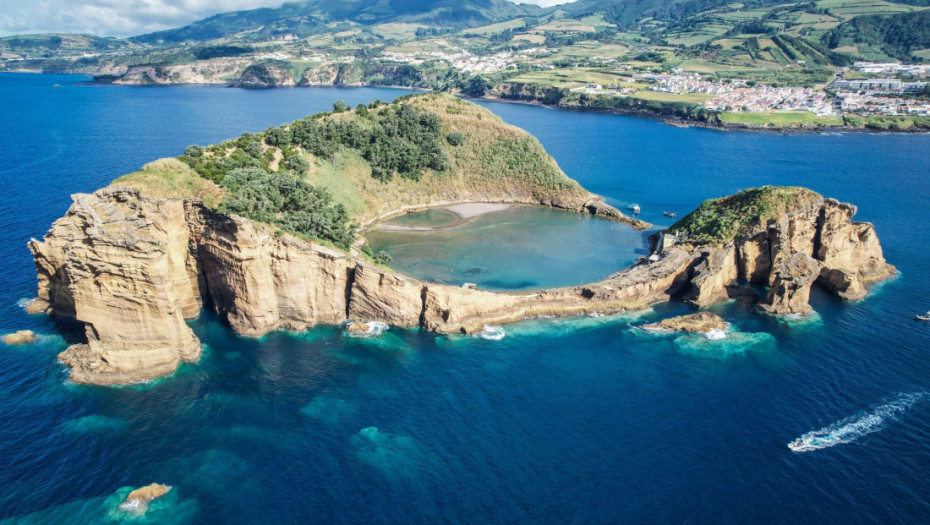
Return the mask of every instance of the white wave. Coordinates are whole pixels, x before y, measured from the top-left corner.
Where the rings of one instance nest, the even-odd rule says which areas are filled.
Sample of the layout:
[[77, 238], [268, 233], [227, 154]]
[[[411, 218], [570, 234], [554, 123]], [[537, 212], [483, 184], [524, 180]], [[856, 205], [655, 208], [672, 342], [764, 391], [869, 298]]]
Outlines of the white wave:
[[484, 325], [483, 330], [475, 335], [478, 337], [486, 340], [490, 340], [497, 341], [503, 339], [506, 335], [506, 333], [502, 327], [496, 326]]
[[358, 332], [346, 332], [347, 337], [362, 338], [377, 337], [389, 329], [389, 325], [383, 322], [375, 321], [369, 321], [361, 323], [368, 326], [367, 330]]
[[27, 298], [20, 298], [16, 303], [19, 308], [26, 308], [28, 305], [32, 300], [33, 299]]
[[806, 452], [828, 448], [833, 446], [852, 442], [863, 436], [883, 429], [887, 423], [896, 421], [911, 407], [926, 396], [926, 392], [898, 394], [894, 400], [874, 407], [868, 410], [836, 422], [826, 427], [806, 433], [787, 445], [793, 452]]
[[588, 314], [588, 317], [593, 318], [599, 318], [604, 316], [605, 315], [597, 311], [594, 311]]
[[710, 340], [720, 340], [726, 338], [726, 333], [724, 330], [716, 329], [711, 329], [705, 333], [705, 337]]
[[120, 504], [119, 509], [137, 516], [143, 515], [147, 510], [148, 505], [144, 500], [140, 499], [133, 499]]

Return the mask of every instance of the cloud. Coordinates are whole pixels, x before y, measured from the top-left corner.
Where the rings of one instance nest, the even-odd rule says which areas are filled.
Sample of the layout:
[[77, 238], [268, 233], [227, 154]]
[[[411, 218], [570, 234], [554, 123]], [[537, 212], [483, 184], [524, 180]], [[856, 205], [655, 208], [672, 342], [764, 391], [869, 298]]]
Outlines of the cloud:
[[514, 0], [518, 3], [524, 3], [535, 4], [544, 7], [551, 7], [549, 6], [558, 5], [573, 2], [577, 0]]
[[279, 6], [284, 0], [38, 0], [0, 0], [0, 35], [31, 33], [68, 32], [112, 36], [128, 36], [183, 26], [189, 23], [217, 13], [258, 7]]
[[[0, 0], [0, 36], [29, 33], [85, 33], [106, 36], [129, 36], [184, 26], [192, 22], [218, 13], [260, 7], [278, 7], [284, 0]], [[518, 0], [522, 2], [548, 6], [564, 3], [572, 0]]]

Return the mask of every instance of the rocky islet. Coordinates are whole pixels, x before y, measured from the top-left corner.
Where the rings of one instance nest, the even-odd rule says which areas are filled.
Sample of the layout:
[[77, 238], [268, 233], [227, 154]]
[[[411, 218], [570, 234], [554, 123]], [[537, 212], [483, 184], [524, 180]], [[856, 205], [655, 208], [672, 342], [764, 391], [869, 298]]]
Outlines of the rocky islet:
[[[300, 330], [319, 324], [339, 324], [346, 320], [421, 328], [438, 333], [476, 333], [484, 327], [543, 316], [566, 316], [640, 309], [679, 296], [700, 307], [747, 294], [745, 283], [769, 286], [759, 307], [772, 314], [807, 313], [809, 289], [816, 280], [846, 300], [864, 297], [866, 284], [894, 275], [894, 268], [885, 262], [872, 224], [851, 221], [856, 208], [802, 189], [804, 198], [791, 202], [763, 224], [754, 225], [718, 242], [691, 239], [689, 231], [660, 232], [652, 237], [652, 256], [597, 283], [523, 293], [493, 292], [428, 283], [366, 262], [350, 253], [296, 237], [242, 217], [222, 215], [195, 198], [162, 198], [116, 184], [89, 195], [76, 195], [67, 215], [56, 222], [43, 241], [28, 244], [36, 262], [39, 284], [36, 303], [55, 315], [74, 318], [85, 324], [87, 343], [71, 346], [59, 356], [76, 383], [119, 384], [143, 381], [172, 373], [181, 362], [195, 362], [201, 354], [200, 343], [185, 321], [197, 317], [203, 307], [219, 313], [237, 334], [256, 337], [277, 329]], [[493, 193], [493, 185], [475, 185], [471, 195], [460, 195], [460, 201], [513, 202], [550, 206], [607, 217], [638, 227], [649, 226], [630, 219], [595, 196], [574, 190], [569, 194], [524, 187], [522, 193]]]

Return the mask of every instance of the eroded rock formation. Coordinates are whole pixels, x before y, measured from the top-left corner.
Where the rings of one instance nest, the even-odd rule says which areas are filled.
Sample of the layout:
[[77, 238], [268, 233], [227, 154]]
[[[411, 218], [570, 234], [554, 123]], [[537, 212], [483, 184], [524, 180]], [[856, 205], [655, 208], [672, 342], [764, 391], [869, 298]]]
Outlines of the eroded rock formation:
[[[767, 285], [769, 290], [759, 305], [763, 311], [777, 315], [810, 313], [811, 309], [808, 303], [811, 285], [817, 281], [842, 298], [850, 300], [862, 299], [866, 294], [865, 285], [895, 275], [895, 268], [886, 262], [872, 224], [852, 221], [857, 207], [830, 199], [825, 199], [811, 191], [798, 188], [782, 188], [780, 192], [767, 187], [760, 190], [753, 190], [727, 198], [737, 200], [742, 195], [754, 195], [741, 201], [745, 208], [754, 209], [778, 206], [777, 198], [790, 201], [779, 203], [786, 209], [781, 215], [716, 243], [697, 243], [702, 257], [695, 267], [691, 281], [693, 288], [688, 299], [697, 306], [705, 306], [739, 293], [740, 283]], [[682, 243], [689, 244], [688, 232], [684, 232]], [[683, 220], [686, 225], [697, 221]]]
[[727, 327], [725, 321], [717, 315], [709, 312], [700, 312], [698, 313], [665, 319], [659, 322], [645, 325], [642, 328], [649, 330], [682, 331], [692, 333], [706, 333], [712, 330], [723, 330]]
[[[88, 343], [71, 346], [59, 358], [72, 368], [73, 381], [108, 385], [144, 380], [172, 373], [180, 362], [197, 360], [201, 345], [184, 320], [196, 317], [203, 306], [216, 311], [241, 335], [259, 336], [276, 329], [302, 330], [317, 324], [337, 324], [346, 320], [383, 322], [394, 326], [419, 327], [440, 333], [479, 332], [485, 324], [499, 324], [540, 316], [564, 316], [638, 309], [682, 295], [700, 307], [731, 297], [742, 280], [771, 286], [762, 308], [775, 314], [805, 313], [810, 286], [816, 279], [845, 298], [858, 298], [864, 294], [864, 284], [891, 275], [895, 270], [885, 262], [872, 225], [849, 221], [856, 208], [822, 199], [791, 212], [763, 228], [716, 245], [696, 243], [668, 235], [650, 258], [594, 284], [525, 293], [502, 293], [427, 283], [357, 260], [345, 253], [294, 237], [240, 217], [219, 215], [193, 200], [148, 198], [133, 190], [109, 187], [92, 195], [77, 195], [68, 214], [53, 225], [43, 242], [30, 241], [40, 282], [37, 303], [56, 315], [73, 317], [85, 323]], [[598, 201], [586, 203], [577, 210], [624, 220], [620, 213]]]

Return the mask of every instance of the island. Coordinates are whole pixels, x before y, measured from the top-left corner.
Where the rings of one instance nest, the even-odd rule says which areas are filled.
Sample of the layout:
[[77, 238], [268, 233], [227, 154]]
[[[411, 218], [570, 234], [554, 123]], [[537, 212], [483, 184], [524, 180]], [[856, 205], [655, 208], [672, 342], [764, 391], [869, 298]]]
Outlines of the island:
[[765, 296], [757, 299], [760, 309], [777, 316], [809, 313], [808, 294], [815, 281], [844, 299], [862, 299], [866, 284], [894, 275], [871, 224], [851, 221], [857, 209], [803, 188], [763, 187], [708, 201], [668, 229], [650, 236], [651, 255], [597, 283], [529, 292], [497, 292], [425, 282], [390, 270], [357, 234], [366, 226], [407, 211], [468, 202], [538, 205], [601, 216], [641, 230], [651, 226], [626, 216], [565, 175], [536, 139], [480, 107], [452, 96], [435, 92], [350, 108], [338, 102], [331, 111], [206, 148], [191, 145], [180, 158], [158, 160], [94, 193], [75, 195], [67, 215], [55, 222], [43, 241], [30, 241], [38, 276], [38, 293], [29, 310], [76, 319], [85, 325], [87, 342], [71, 346], [59, 356], [75, 382], [105, 385], [138, 382], [172, 374], [182, 362], [197, 361], [202, 345], [187, 323], [206, 309], [216, 312], [241, 336], [259, 337], [277, 329], [300, 331], [319, 324], [378, 322], [442, 333], [474, 333], [493, 325], [537, 317], [607, 314], [640, 309], [677, 297], [699, 307], [736, 297], [753, 298], [753, 285], [768, 288]]

